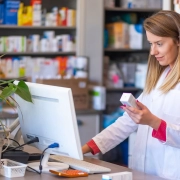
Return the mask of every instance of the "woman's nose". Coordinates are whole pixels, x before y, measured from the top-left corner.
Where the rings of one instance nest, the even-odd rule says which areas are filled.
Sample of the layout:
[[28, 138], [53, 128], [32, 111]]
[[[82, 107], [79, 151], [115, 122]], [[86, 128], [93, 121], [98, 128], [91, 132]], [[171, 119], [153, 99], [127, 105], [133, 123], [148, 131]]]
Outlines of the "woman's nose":
[[151, 46], [150, 54], [153, 55], [159, 54], [158, 53], [158, 51], [156, 47], [155, 46]]

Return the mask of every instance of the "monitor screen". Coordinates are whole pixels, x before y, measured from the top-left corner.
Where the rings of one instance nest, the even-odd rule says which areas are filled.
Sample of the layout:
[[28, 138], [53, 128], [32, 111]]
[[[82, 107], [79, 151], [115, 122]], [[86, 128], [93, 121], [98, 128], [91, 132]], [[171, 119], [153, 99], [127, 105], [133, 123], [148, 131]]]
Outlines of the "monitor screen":
[[[46, 154], [47, 157], [42, 159], [48, 159], [44, 162], [44, 166], [46, 166], [50, 154], [64, 155], [72, 157], [78, 159], [83, 160], [83, 158], [77, 123], [73, 99], [71, 89], [62, 87], [33, 83], [26, 83], [29, 88], [30, 92], [32, 96], [33, 103], [28, 102], [24, 100], [17, 95], [15, 95], [15, 99], [19, 106], [18, 110], [18, 114], [22, 133], [24, 141], [27, 142], [33, 138], [38, 137], [39, 141], [30, 145], [32, 145], [42, 151], [50, 145], [50, 144], [57, 143], [59, 144], [59, 148], [47, 149]], [[13, 83], [18, 84], [18, 80]], [[67, 169], [66, 167], [61, 169]], [[47, 169], [48, 172], [48, 166]]]

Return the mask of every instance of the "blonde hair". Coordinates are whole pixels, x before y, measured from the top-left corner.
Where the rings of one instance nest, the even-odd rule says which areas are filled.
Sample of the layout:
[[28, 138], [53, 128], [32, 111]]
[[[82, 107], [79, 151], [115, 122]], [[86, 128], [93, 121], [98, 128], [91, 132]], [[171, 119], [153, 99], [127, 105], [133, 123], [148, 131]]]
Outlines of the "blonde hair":
[[[179, 42], [180, 36], [180, 15], [177, 13], [173, 11], [159, 11], [159, 12], [146, 19], [144, 22], [144, 26], [145, 30], [157, 36], [164, 37], [169, 37], [173, 39], [174, 41]], [[155, 56], [150, 54], [148, 60], [148, 67], [145, 86], [144, 93], [149, 94], [155, 87], [158, 81], [160, 76], [164, 70], [167, 66], [161, 66], [157, 60], [156, 60]], [[167, 93], [168, 91], [172, 89], [176, 86], [180, 79], [180, 47], [179, 50], [178, 55], [174, 65], [164, 82], [160, 88], [160, 89], [163, 93]]]

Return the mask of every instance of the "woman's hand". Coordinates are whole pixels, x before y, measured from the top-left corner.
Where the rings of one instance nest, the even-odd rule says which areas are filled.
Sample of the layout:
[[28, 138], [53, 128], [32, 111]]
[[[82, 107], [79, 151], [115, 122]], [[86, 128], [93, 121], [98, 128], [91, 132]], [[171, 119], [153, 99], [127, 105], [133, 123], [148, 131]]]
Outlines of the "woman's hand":
[[91, 152], [91, 148], [86, 144], [82, 146], [82, 153], [85, 154]]
[[139, 109], [138, 109], [132, 107], [126, 106], [121, 106], [122, 109], [124, 109], [135, 123], [138, 124], [148, 125], [152, 127], [153, 129], [158, 130], [159, 127], [161, 122], [161, 119], [160, 119], [151, 113], [147, 107], [138, 101], [136, 101], [137, 106], [138, 104]]

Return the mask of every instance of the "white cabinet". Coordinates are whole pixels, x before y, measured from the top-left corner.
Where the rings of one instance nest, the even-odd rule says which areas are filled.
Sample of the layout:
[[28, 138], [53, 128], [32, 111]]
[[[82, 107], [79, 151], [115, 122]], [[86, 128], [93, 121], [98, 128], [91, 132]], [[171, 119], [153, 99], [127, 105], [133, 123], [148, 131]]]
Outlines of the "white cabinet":
[[[95, 135], [99, 133], [100, 127], [100, 115], [98, 114], [89, 114], [91, 115], [85, 114], [87, 115], [77, 115], [77, 119], [78, 123], [79, 132], [81, 143], [81, 145], [83, 145], [93, 138]], [[87, 156], [92, 156], [92, 154], [90, 153], [88, 153]]]

